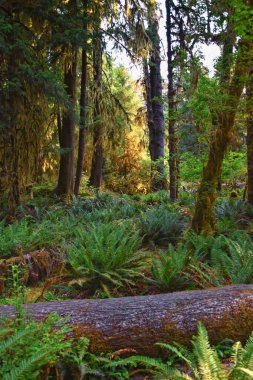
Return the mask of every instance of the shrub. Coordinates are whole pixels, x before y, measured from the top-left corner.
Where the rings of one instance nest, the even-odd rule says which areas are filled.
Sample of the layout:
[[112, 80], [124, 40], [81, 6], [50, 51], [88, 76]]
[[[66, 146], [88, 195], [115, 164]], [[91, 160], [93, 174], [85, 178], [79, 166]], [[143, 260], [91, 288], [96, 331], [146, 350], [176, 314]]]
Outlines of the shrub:
[[71, 347], [72, 339], [65, 340], [65, 334], [71, 330], [67, 326], [53, 331], [53, 327], [55, 323], [59, 323], [59, 317], [55, 315], [50, 315], [46, 321], [37, 323], [32, 320], [28, 320], [20, 315], [19, 318], [14, 320], [2, 320], [0, 324], [0, 378], [4, 380], [33, 380], [41, 378], [41, 374], [45, 373], [43, 378], [47, 379], [46, 374], [47, 370], [54, 365], [67, 349]]
[[219, 220], [228, 220], [239, 223], [243, 218], [244, 219], [246, 212], [246, 206], [245, 202], [241, 199], [234, 199], [228, 198], [217, 204], [215, 208], [215, 213], [216, 215]]
[[159, 190], [159, 191], [151, 193], [149, 193], [145, 195], [139, 195], [133, 196], [133, 198], [138, 200], [138, 199], [146, 203], [151, 204], [158, 204], [156, 205], [163, 204], [171, 204], [170, 195], [168, 191], [163, 190]]
[[207, 237], [190, 233], [187, 237], [187, 243], [191, 252], [191, 257], [192, 259], [186, 271], [188, 278], [192, 279], [194, 283], [203, 288], [213, 286], [217, 286], [231, 284], [253, 283], [253, 243], [249, 235], [240, 231], [232, 233], [229, 238], [223, 235], [216, 237], [211, 236]]
[[[244, 380], [253, 378], [253, 335], [252, 333], [243, 349], [241, 342], [235, 342], [231, 349], [231, 357], [229, 370], [225, 368], [219, 357], [219, 353], [215, 347], [211, 347], [206, 329], [200, 321], [198, 327], [197, 336], [193, 337], [192, 343], [193, 351], [177, 343], [173, 345], [164, 343], [158, 343], [158, 345], [173, 353], [173, 357], [170, 356], [166, 363], [162, 362], [161, 360], [147, 357], [135, 356], [120, 362], [121, 366], [125, 362], [131, 362], [136, 361], [137, 365], [142, 365], [148, 369], [153, 374], [155, 379], [192, 380]], [[181, 368], [172, 364], [176, 356], [182, 363]], [[119, 362], [113, 365], [119, 365]]]
[[220, 237], [221, 242], [223, 245], [223, 250], [221, 245], [214, 244], [211, 253], [211, 264], [224, 278], [229, 279], [232, 284], [242, 284], [253, 283], [253, 243], [250, 237], [245, 233], [236, 233], [230, 237], [232, 238]]
[[183, 288], [187, 284], [181, 272], [183, 271], [187, 263], [188, 253], [188, 249], [185, 245], [179, 244], [176, 250], [172, 245], [169, 245], [167, 252], [160, 252], [158, 258], [153, 259], [152, 272], [152, 277], [154, 281], [161, 289], [166, 290], [178, 290]]
[[78, 283], [84, 286], [87, 282], [92, 288], [101, 286], [106, 290], [108, 286], [122, 287], [124, 283], [132, 284], [134, 279], [139, 277], [143, 277], [143, 272], [146, 271], [147, 263], [147, 258], [145, 254], [139, 251], [142, 242], [138, 231], [134, 231], [129, 223], [124, 223], [117, 225], [112, 222], [107, 224], [92, 224], [88, 230], [79, 230], [79, 238], [71, 245], [67, 249], [67, 257], [75, 275], [79, 278]]
[[139, 221], [139, 227], [141, 231], [142, 237], [143, 235], [146, 242], [151, 242], [155, 244], [166, 244], [175, 242], [182, 236], [183, 230], [186, 226], [186, 221], [184, 217], [179, 213], [175, 211], [171, 211], [161, 205], [157, 208], [151, 209], [144, 213], [143, 212]]
[[9, 257], [14, 253], [18, 253], [18, 250], [26, 246], [31, 234], [31, 228], [27, 220], [24, 220], [11, 224], [5, 227], [4, 222], [0, 222], [0, 257], [4, 258]]
[[102, 222], [107, 223], [119, 219], [128, 219], [133, 217], [140, 212], [141, 209], [143, 209], [143, 205], [137, 204], [133, 202], [130, 198], [126, 197], [117, 197], [110, 194], [103, 193], [97, 194], [95, 198], [78, 199], [74, 201], [71, 207], [68, 211], [69, 215], [73, 218], [81, 218], [87, 221], [98, 222]]

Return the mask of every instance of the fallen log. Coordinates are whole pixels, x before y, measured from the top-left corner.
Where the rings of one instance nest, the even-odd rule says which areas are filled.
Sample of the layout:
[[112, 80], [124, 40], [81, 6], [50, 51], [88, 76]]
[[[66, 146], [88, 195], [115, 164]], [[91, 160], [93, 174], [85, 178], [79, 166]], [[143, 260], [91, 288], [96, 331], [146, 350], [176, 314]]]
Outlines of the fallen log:
[[[177, 292], [173, 293], [147, 296], [125, 297], [116, 299], [78, 300], [72, 300], [56, 302], [48, 302], [26, 305], [25, 309], [29, 311], [36, 320], [42, 320], [50, 313], [55, 312], [64, 317], [68, 317], [68, 323], [73, 326], [75, 336], [85, 336], [89, 338], [91, 343], [90, 348], [93, 352], [112, 352], [124, 348], [135, 349], [138, 354], [157, 355], [161, 354], [160, 348], [154, 344], [158, 342], [171, 342], [176, 341], [183, 344], [189, 344], [196, 331], [197, 322], [201, 320], [206, 326], [212, 343], [216, 343], [227, 337], [244, 342], [253, 330], [253, 285], [236, 285], [205, 290]], [[0, 316], [5, 315], [15, 318], [15, 308], [11, 306], [0, 306]]]

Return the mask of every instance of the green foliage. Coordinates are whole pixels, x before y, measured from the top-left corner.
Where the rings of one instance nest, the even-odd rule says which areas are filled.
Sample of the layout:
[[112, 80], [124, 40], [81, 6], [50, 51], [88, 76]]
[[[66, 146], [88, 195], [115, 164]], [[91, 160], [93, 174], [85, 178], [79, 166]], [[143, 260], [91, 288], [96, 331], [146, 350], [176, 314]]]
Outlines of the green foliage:
[[215, 244], [211, 252], [211, 264], [216, 270], [219, 273], [225, 278], [230, 280], [232, 284], [242, 284], [253, 283], [253, 243], [251, 239], [247, 234], [243, 233], [236, 233], [229, 238], [225, 237], [220, 237], [221, 244]]
[[253, 244], [252, 240], [248, 234], [241, 232], [235, 232], [230, 234], [230, 238], [223, 235], [215, 237], [211, 236], [205, 237], [200, 235], [192, 234], [188, 235], [186, 244], [187, 244], [191, 252], [191, 261], [189, 264], [186, 272], [189, 279], [193, 280], [194, 283], [203, 288], [213, 286], [217, 286], [229, 284], [234, 284], [253, 283]]
[[66, 207], [62, 206], [54, 206], [45, 211], [44, 211], [39, 219], [35, 221], [34, 218], [27, 217], [6, 226], [5, 225], [4, 221], [0, 223], [0, 258], [5, 258], [13, 256], [17, 256], [21, 254], [33, 251], [33, 250], [48, 247], [60, 247], [65, 241], [74, 237], [75, 227], [78, 224], [83, 224], [87, 221], [76, 218], [72, 218], [68, 213]]
[[26, 247], [30, 239], [31, 233], [31, 229], [29, 224], [27, 220], [23, 220], [12, 224], [5, 227], [4, 221], [0, 223], [0, 257], [7, 257], [14, 253], [21, 247]]
[[210, 253], [215, 241], [215, 237], [211, 235], [206, 236], [197, 234], [192, 232], [186, 234], [185, 238], [185, 242], [191, 252], [192, 257], [196, 260], [199, 261], [210, 258]]
[[217, 353], [221, 359], [230, 358], [233, 352], [232, 347], [232, 346], [234, 342], [232, 339], [226, 338], [222, 340], [222, 341], [215, 345], [215, 350], [216, 348]]
[[163, 290], [178, 290], [183, 288], [186, 284], [185, 278], [182, 276], [182, 272], [185, 268], [187, 264], [187, 260], [189, 254], [187, 246], [182, 244], [179, 244], [176, 249], [170, 244], [166, 252], [159, 252], [159, 257], [154, 259], [153, 258], [152, 273], [152, 278], [157, 285]]
[[222, 168], [222, 179], [226, 181], [242, 180], [243, 181], [245, 180], [246, 172], [246, 151], [238, 152], [229, 151], [225, 157]]
[[129, 378], [128, 366], [137, 364], [133, 361], [129, 360], [129, 362], [121, 364], [121, 360], [119, 356], [107, 355], [96, 355], [90, 352], [89, 351], [89, 341], [86, 337], [81, 337], [78, 341], [66, 355], [64, 355], [62, 362], [64, 369], [68, 371], [69, 374], [78, 372], [80, 379], [98, 379], [105, 378], [103, 379], [123, 380]]
[[71, 330], [67, 327], [61, 326], [58, 330], [53, 330], [55, 324], [61, 324], [59, 317], [55, 315], [51, 315], [43, 322], [37, 323], [24, 317], [13, 320], [2, 319], [0, 323], [0, 377], [4, 380], [32, 380], [39, 379], [46, 367], [51, 368], [63, 354], [67, 350], [71, 347], [72, 339], [65, 340], [65, 334]]
[[[132, 196], [132, 200], [133, 199], [139, 200], [148, 204], [160, 205], [161, 204], [171, 205], [172, 208], [169, 192], [164, 190], [159, 190], [159, 191], [142, 195], [136, 195]], [[176, 208], [176, 205], [173, 206]]]
[[155, 244], [163, 244], [174, 243], [182, 237], [183, 230], [186, 226], [186, 220], [180, 213], [175, 211], [171, 211], [164, 206], [159, 206], [159, 207], [147, 210], [144, 214], [143, 212], [141, 216], [138, 223], [142, 236], [144, 236], [144, 240], [147, 242], [151, 242]]
[[190, 152], [186, 152], [181, 155], [180, 166], [180, 176], [183, 182], [189, 182], [194, 183], [192, 182], [200, 181], [204, 163], [205, 158], [203, 157], [202, 156], [201, 160], [199, 156], [195, 156], [191, 153]]
[[[188, 151], [181, 153], [180, 166], [180, 176], [183, 183], [195, 183], [200, 181], [204, 165], [206, 158], [205, 154], [194, 154]], [[238, 179], [244, 182], [246, 173], [245, 152], [237, 152], [229, 151], [225, 157], [223, 161], [222, 176], [222, 181], [233, 182]]]
[[128, 219], [133, 217], [140, 212], [140, 211], [144, 206], [136, 203], [126, 196], [117, 196], [107, 193], [98, 193], [95, 197], [91, 198], [87, 198], [83, 199], [79, 198], [75, 200], [68, 211], [69, 215], [74, 218], [85, 218], [89, 222], [110, 222], [114, 220], [123, 219]]
[[192, 193], [187, 191], [180, 191], [179, 197], [180, 205], [184, 206], [190, 209], [193, 209], [195, 205], [196, 199], [197, 192], [193, 192]]
[[177, 356], [184, 365], [180, 367], [187, 367], [182, 370], [175, 366], [171, 366], [170, 358], [166, 364], [157, 359], [138, 356], [134, 357], [137, 363], [143, 365], [152, 371], [155, 379], [182, 380], [248, 380], [253, 378], [253, 333], [249, 338], [244, 348], [242, 346], [240, 342], [236, 342], [231, 349], [231, 368], [225, 369], [219, 357], [218, 351], [215, 347], [211, 347], [206, 329], [199, 321], [197, 336], [193, 337], [192, 344], [192, 351], [180, 344], [174, 343], [174, 345], [163, 343], [158, 343], [159, 346], [168, 350]]
[[107, 224], [92, 224], [87, 230], [81, 229], [77, 230], [79, 235], [75, 242], [67, 247], [67, 257], [75, 275], [79, 279], [73, 281], [83, 286], [88, 284], [93, 289], [102, 286], [107, 292], [107, 286], [121, 287], [124, 283], [133, 284], [133, 280], [143, 277], [143, 273], [147, 271], [148, 265], [147, 256], [142, 252], [140, 252], [141, 242], [138, 231], [134, 231], [129, 223], [116, 224], [112, 223]]
[[217, 204], [215, 208], [215, 213], [218, 219], [221, 220], [227, 219], [233, 222], [238, 222], [242, 221], [245, 216], [246, 212], [246, 202], [241, 199], [233, 199], [227, 198], [218, 203]]

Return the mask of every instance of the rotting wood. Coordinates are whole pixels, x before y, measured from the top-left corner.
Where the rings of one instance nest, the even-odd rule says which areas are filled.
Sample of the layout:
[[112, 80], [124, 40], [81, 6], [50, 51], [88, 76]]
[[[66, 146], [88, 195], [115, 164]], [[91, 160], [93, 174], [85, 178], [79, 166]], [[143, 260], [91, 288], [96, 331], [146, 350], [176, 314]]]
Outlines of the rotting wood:
[[64, 261], [62, 257], [54, 251], [52, 250], [41, 249], [22, 255], [8, 259], [4, 259], [0, 260], [0, 294], [2, 294], [4, 289], [4, 281], [10, 273], [10, 268], [12, 265], [16, 265], [20, 267], [21, 272], [21, 276], [23, 284], [28, 285], [32, 285], [37, 283], [47, 278], [60, 274], [63, 268]]
[[[75, 300], [30, 304], [25, 307], [36, 320], [43, 320], [49, 313], [56, 312], [60, 315], [68, 318], [68, 322], [74, 329], [75, 336], [87, 336], [91, 342], [90, 349], [95, 352], [112, 352], [124, 348], [135, 349], [138, 354], [159, 355], [163, 352], [155, 343], [176, 341], [183, 344], [189, 344], [196, 331], [197, 322], [201, 320], [205, 325], [208, 331], [211, 343], [216, 343], [225, 338], [230, 338], [236, 340], [245, 341], [253, 329], [253, 285], [235, 285], [207, 290], [187, 291], [156, 295], [118, 298], [119, 299]], [[15, 308], [11, 306], [0, 306], [0, 316], [5, 315], [15, 317]]]

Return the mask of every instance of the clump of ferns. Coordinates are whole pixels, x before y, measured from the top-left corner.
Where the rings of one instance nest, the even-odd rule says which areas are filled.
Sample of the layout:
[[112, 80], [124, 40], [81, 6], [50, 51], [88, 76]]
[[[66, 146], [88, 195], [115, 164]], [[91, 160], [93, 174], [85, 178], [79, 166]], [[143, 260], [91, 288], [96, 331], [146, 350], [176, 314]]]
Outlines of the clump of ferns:
[[188, 265], [189, 261], [189, 251], [188, 247], [184, 244], [181, 243], [175, 248], [171, 243], [166, 251], [159, 251], [157, 256], [152, 261], [152, 280], [161, 290], [166, 291], [170, 291], [183, 289], [187, 287], [187, 282], [186, 277], [182, 274]]
[[110, 295], [110, 288], [120, 288], [126, 285], [129, 286], [134, 285], [137, 280], [143, 280], [147, 271], [150, 266], [150, 259], [148, 255], [141, 250], [142, 240], [139, 235], [139, 231], [134, 229], [130, 223], [126, 222], [118, 224], [113, 223], [99, 224], [92, 224], [87, 230], [79, 229], [79, 236], [74, 243], [67, 247], [67, 259], [70, 265], [75, 278], [70, 284], [93, 289], [103, 288], [105, 292]]
[[[30, 320], [23, 312], [17, 314], [17, 319], [9, 320], [3, 318], [0, 322], [0, 378], [4, 380], [33, 380], [41, 378], [47, 379], [51, 368], [53, 368], [66, 351], [70, 349], [73, 341], [70, 339], [66, 340], [66, 334], [70, 332], [70, 328], [61, 324], [60, 318], [56, 315], [51, 315], [43, 322], [37, 322]], [[56, 323], [60, 328], [55, 329]]]
[[[240, 342], [234, 343], [231, 349], [231, 358], [229, 367], [224, 366], [216, 348], [211, 346], [209, 340], [207, 331], [203, 324], [199, 321], [197, 329], [197, 335], [192, 340], [192, 350], [174, 342], [173, 345], [165, 343], [158, 343], [156, 344], [174, 354], [165, 362], [159, 359], [142, 356], [134, 356], [108, 365], [112, 366], [122, 366], [128, 362], [132, 364], [134, 362], [143, 367], [143, 371], [150, 372], [154, 379], [167, 380], [246, 380], [253, 379], [253, 332], [250, 336], [244, 348]], [[179, 358], [179, 362], [175, 365], [175, 358]]]
[[164, 245], [170, 243], [175, 243], [183, 236], [183, 232], [187, 225], [187, 219], [177, 211], [171, 210], [164, 206], [160, 206], [158, 207], [149, 209], [141, 214], [138, 224], [140, 230], [141, 236], [143, 236], [145, 242], [160, 245]]
[[230, 220], [238, 223], [245, 219], [247, 215], [247, 206], [246, 202], [242, 199], [238, 199], [228, 198], [219, 202], [215, 207], [215, 213], [217, 217], [219, 220], [228, 219]]
[[188, 279], [194, 283], [197, 287], [204, 288], [232, 284], [253, 283], [253, 243], [251, 238], [248, 234], [240, 232], [234, 232], [229, 238], [223, 235], [216, 237], [208, 237], [198, 236], [193, 234], [189, 235], [187, 243], [191, 250], [192, 259], [184, 273]]

